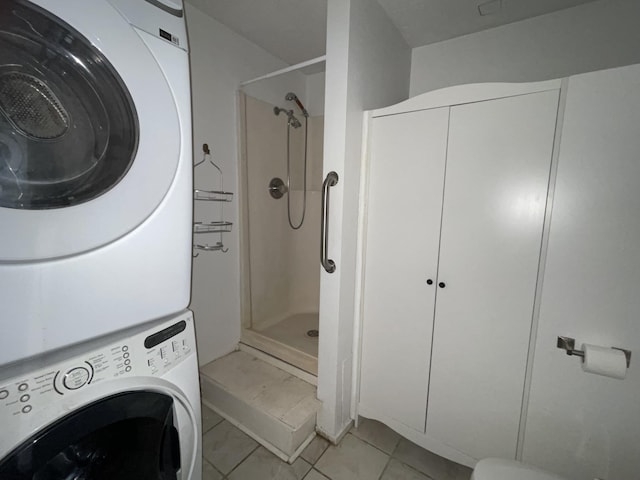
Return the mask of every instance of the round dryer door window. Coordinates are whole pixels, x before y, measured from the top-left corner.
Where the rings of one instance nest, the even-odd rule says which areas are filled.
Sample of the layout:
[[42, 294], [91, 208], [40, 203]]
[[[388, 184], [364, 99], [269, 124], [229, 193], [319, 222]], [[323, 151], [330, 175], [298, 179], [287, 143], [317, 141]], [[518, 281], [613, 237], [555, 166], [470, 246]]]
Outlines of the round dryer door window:
[[135, 157], [139, 133], [137, 112], [129, 92], [110, 62], [77, 31], [50, 15], [25, 3], [13, 0], [5, 0], [0, 7], [0, 206], [7, 208], [30, 209], [43, 209], [67, 207], [88, 201], [108, 191], [123, 178]]
[[121, 238], [145, 222], [163, 201], [176, 176], [181, 150], [184, 135], [171, 82], [164, 73], [165, 68], [182, 71], [188, 93], [188, 53], [146, 32], [136, 30], [107, 0], [32, 0], [1, 0], [0, 5], [0, 225], [0, 261], [27, 261], [53, 259], [89, 251]]

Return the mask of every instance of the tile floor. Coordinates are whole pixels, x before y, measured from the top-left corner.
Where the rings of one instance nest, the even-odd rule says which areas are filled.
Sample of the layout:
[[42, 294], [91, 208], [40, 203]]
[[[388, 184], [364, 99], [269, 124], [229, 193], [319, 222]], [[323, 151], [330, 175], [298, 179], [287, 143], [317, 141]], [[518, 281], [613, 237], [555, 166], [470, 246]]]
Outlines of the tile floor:
[[469, 480], [471, 470], [422, 449], [378, 422], [363, 419], [358, 429], [352, 429], [338, 446], [330, 446], [326, 440], [317, 436], [292, 465], [283, 462], [241, 431], [203, 405], [203, 480], [429, 480]]

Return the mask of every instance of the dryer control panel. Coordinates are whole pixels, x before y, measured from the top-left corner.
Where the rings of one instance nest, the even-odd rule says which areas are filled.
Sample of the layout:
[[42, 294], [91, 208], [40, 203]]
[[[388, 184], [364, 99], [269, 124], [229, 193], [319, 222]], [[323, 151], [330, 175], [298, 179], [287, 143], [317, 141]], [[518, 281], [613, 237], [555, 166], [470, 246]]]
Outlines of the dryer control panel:
[[[181, 316], [129, 336], [109, 342], [107, 338], [100, 348], [88, 348], [87, 352], [78, 354], [69, 359], [58, 362], [6, 379], [0, 379], [0, 424], [6, 425], [20, 420], [14, 417], [32, 416], [52, 402], [63, 402], [76, 393], [100, 382], [127, 377], [161, 377], [196, 351], [192, 312], [185, 312]], [[46, 362], [42, 359], [28, 362], [29, 364]], [[90, 346], [94, 346], [97, 341], [93, 341]]]

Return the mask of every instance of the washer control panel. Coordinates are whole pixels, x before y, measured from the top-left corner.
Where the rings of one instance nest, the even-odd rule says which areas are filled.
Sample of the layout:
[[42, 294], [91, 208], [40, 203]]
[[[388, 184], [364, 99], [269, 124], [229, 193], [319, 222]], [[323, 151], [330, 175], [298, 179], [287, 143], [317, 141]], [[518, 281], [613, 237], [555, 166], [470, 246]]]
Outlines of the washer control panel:
[[186, 312], [179, 317], [128, 337], [114, 342], [93, 350], [89, 349], [86, 353], [18, 377], [7, 379], [0, 379], [0, 424], [6, 425], [14, 421], [27, 420], [24, 416], [32, 415], [52, 402], [58, 402], [101, 381], [130, 376], [155, 376], [160, 377], [180, 363], [191, 354], [195, 354], [195, 339], [192, 312]]

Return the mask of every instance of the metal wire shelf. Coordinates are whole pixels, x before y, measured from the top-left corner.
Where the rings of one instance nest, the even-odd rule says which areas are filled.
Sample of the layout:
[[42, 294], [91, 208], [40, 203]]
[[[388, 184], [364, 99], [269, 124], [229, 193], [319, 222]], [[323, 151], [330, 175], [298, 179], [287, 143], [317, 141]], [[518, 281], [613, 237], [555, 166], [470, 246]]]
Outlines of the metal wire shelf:
[[213, 222], [194, 222], [194, 234], [211, 233], [227, 233], [232, 231], [232, 223], [224, 221], [217, 221]]
[[194, 189], [194, 200], [204, 201], [227, 202], [231, 202], [233, 198], [233, 192], [210, 190]]

